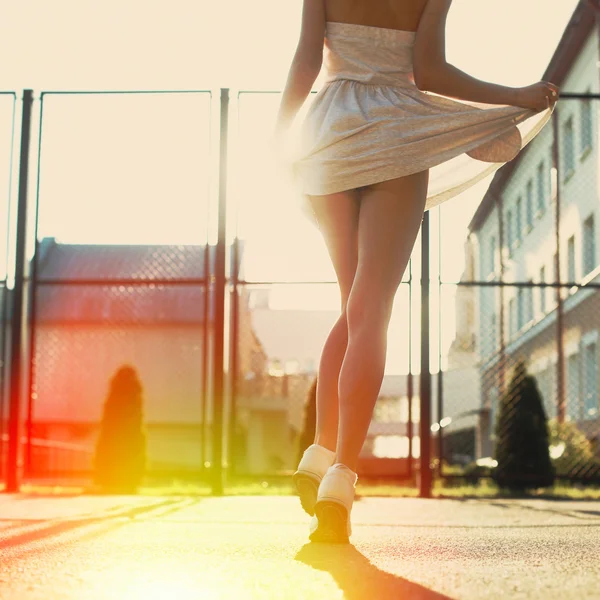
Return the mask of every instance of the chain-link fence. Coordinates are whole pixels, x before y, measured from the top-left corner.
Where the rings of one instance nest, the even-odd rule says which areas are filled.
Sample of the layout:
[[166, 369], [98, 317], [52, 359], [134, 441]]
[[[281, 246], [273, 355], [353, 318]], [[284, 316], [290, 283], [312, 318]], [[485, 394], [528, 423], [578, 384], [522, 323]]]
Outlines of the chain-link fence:
[[[559, 479], [600, 482], [600, 431], [598, 329], [600, 273], [598, 226], [600, 217], [599, 136], [600, 97], [592, 94], [563, 94], [553, 114], [553, 120], [517, 159], [499, 171], [470, 222], [464, 248], [464, 269], [459, 283], [441, 283], [442, 295], [455, 300], [456, 312], [454, 339], [449, 347], [448, 364], [440, 376], [444, 382], [441, 421], [433, 426], [438, 438], [441, 474], [448, 475], [488, 476], [506, 468], [506, 451], [516, 462], [509, 468], [524, 478], [534, 467], [543, 472], [533, 438], [541, 436], [549, 447], [552, 466]], [[538, 404], [549, 427], [535, 427]], [[452, 387], [452, 379], [460, 380], [460, 385]], [[524, 364], [525, 374], [519, 371], [519, 362]]]
[[96, 475], [98, 440], [106, 420], [112, 380], [123, 370], [131, 366], [141, 386], [142, 418], [148, 479], [201, 479], [210, 458], [211, 411], [209, 373], [214, 303], [208, 297], [215, 260], [215, 245], [209, 241], [211, 187], [215, 118], [211, 92], [102, 93], [44, 93], [40, 96], [37, 197], [34, 207], [35, 232], [27, 232], [34, 249], [27, 258], [26, 297], [27, 333], [24, 343], [21, 461], [24, 480], [63, 480], [87, 482]]
[[[220, 432], [213, 405], [223, 401], [225, 461], [230, 474], [256, 476], [288, 475], [314, 428], [314, 384], [322, 346], [340, 311], [334, 275], [320, 233], [300, 216], [265, 168], [269, 142], [262, 135], [265, 114], [274, 119], [280, 94], [241, 94], [216, 109], [208, 93], [185, 94], [59, 93], [41, 93], [34, 131], [38, 130], [38, 177], [30, 184], [29, 213], [36, 216], [22, 243], [29, 248], [24, 268], [24, 335], [20, 346], [21, 392], [17, 467], [26, 481], [88, 481], [95, 476], [96, 455], [114, 379], [130, 367], [140, 385], [148, 478], [214, 478]], [[396, 341], [362, 458], [362, 471], [377, 476], [407, 477], [418, 455], [418, 383], [411, 373], [421, 353], [416, 337], [419, 301], [408, 272], [398, 296], [391, 328]], [[214, 293], [218, 284], [229, 285], [225, 300], [225, 397], [219, 399], [213, 374], [219, 325]], [[229, 182], [225, 280], [217, 277], [215, 228], [222, 202], [216, 171]], [[234, 143], [228, 157], [229, 177], [215, 157], [232, 129]], [[3, 406], [5, 422], [14, 411], [7, 387]], [[177, 137], [176, 113], [186, 121], [186, 136]], [[6, 324], [15, 315], [6, 302]], [[162, 122], [160, 132], [147, 125]], [[220, 127], [220, 136], [209, 135]]]
[[[340, 315], [340, 301], [334, 272], [320, 233], [301, 213], [301, 206], [284, 180], [275, 177], [269, 139], [263, 133], [272, 130], [280, 98], [280, 93], [241, 92], [232, 98], [232, 185], [230, 191], [235, 232], [246, 241], [240, 258], [239, 279], [233, 281], [237, 303], [231, 306], [231, 344], [238, 352], [232, 356], [230, 376], [235, 382], [229, 412], [230, 468], [236, 475], [257, 477], [289, 474], [296, 466], [302, 451], [313, 441], [315, 422], [315, 386], [322, 348], [330, 331]], [[390, 328], [388, 366], [372, 422], [360, 459], [359, 469], [362, 476], [405, 478], [412, 474], [412, 457], [419, 457], [418, 418], [418, 378], [410, 374], [419, 358], [418, 296], [408, 271], [397, 295]], [[310, 109], [310, 100], [303, 110]]]
[[[237, 475], [260, 476], [288, 475], [295, 469], [303, 451], [313, 442], [315, 429], [317, 372], [322, 348], [340, 313], [332, 301], [339, 295], [336, 284], [317, 284], [295, 283], [262, 285], [247, 283], [240, 285], [240, 296], [248, 295], [249, 309], [241, 313], [238, 342], [239, 364], [235, 399], [236, 409], [231, 424], [235, 448], [230, 456], [231, 466]], [[408, 361], [409, 339], [407, 334], [409, 284], [405, 283], [399, 291], [391, 324], [391, 355], [373, 417], [359, 461], [359, 471], [364, 478], [408, 478], [413, 466], [409, 456], [419, 458], [418, 417], [418, 377], [398, 372], [399, 362]]]
[[[256, 478], [289, 474], [314, 432], [314, 385], [323, 343], [339, 315], [339, 298], [334, 274], [320, 232], [301, 216], [299, 207], [269, 170], [268, 141], [261, 133], [275, 116], [279, 94], [239, 93], [217, 111], [209, 94], [196, 94], [201, 100], [184, 106], [148, 105], [145, 112], [125, 95], [82, 94], [41, 96], [37, 240], [29, 264], [27, 312], [29, 326], [23, 446], [24, 476], [32, 480], [66, 478], [89, 481], [111, 381], [122, 367], [133, 366], [142, 387], [149, 476], [202, 479], [218, 459], [219, 415], [213, 409], [223, 400], [225, 464], [231, 474]], [[479, 476], [494, 468], [503, 412], [514, 413], [522, 395], [513, 369], [522, 358], [535, 381], [550, 428], [551, 455], [559, 476], [592, 481], [598, 452], [598, 369], [595, 297], [598, 189], [598, 99], [562, 99], [555, 113], [557, 144], [550, 124], [514, 162], [500, 171], [489, 191], [469, 204], [450, 203], [431, 212], [430, 279], [441, 283], [430, 290], [430, 339], [421, 340], [420, 239], [396, 297], [388, 338], [388, 364], [360, 463], [362, 477], [408, 479], [419, 467], [421, 440], [419, 375], [422, 353], [430, 356], [433, 375], [432, 451], [441, 475]], [[213, 130], [221, 125], [221, 141], [230, 137], [228, 186], [225, 278], [216, 279], [216, 185], [209, 175], [217, 164]], [[221, 399], [213, 378], [215, 337], [219, 328], [214, 292], [221, 282], [226, 289], [224, 329], [226, 389]], [[184, 138], [174, 137], [173, 126], [161, 137], [146, 127], [147, 122], [169, 122], [175, 112], [197, 121]], [[185, 180], [196, 163], [205, 169], [197, 179]], [[94, 132], [82, 127], [92, 113], [98, 118]], [[200, 140], [201, 148], [188, 147], [189, 139]], [[4, 397], [2, 416], [6, 424], [8, 402]], [[223, 114], [230, 114], [229, 126], [223, 129]], [[149, 97], [166, 102], [167, 93]]]

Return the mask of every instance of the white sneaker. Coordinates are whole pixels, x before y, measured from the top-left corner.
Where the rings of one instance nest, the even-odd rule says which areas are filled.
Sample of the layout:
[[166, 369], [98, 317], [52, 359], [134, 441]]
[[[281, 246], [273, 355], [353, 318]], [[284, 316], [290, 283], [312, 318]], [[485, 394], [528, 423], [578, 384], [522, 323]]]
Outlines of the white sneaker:
[[335, 457], [335, 453], [320, 445], [314, 444], [306, 448], [297, 470], [293, 476], [293, 482], [298, 492], [303, 509], [310, 515], [314, 515], [314, 509], [317, 498], [317, 492], [322, 479], [326, 472], [333, 464]]
[[318, 521], [316, 528], [311, 522], [311, 533], [309, 537], [312, 542], [337, 543], [349, 543], [349, 538], [352, 532], [351, 527], [350, 516], [355, 494], [355, 488], [358, 477], [353, 471], [341, 463], [338, 463], [329, 468], [322, 480], [318, 490], [317, 499], [314, 510]]

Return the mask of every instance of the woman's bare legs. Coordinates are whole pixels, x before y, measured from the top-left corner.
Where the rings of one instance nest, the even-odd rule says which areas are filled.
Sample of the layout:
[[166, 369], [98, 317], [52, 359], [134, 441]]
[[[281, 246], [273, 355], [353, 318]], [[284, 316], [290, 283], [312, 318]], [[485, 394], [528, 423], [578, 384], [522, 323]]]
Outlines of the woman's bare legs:
[[353, 471], [357, 470], [358, 457], [364, 443], [383, 378], [387, 351], [387, 333], [394, 297], [408, 263], [423, 216], [429, 178], [429, 170], [413, 175], [372, 185], [362, 192], [358, 225], [358, 264], [346, 308], [348, 331], [348, 342], [339, 377], [339, 419], [336, 462], [342, 463]]
[[338, 389], [340, 369], [345, 355], [348, 341], [348, 327], [346, 315], [346, 306], [356, 271], [358, 260], [358, 225], [359, 211], [358, 194], [355, 190], [324, 196], [311, 197], [311, 204], [316, 216], [335, 270], [340, 288], [341, 302], [341, 315], [332, 328], [326, 341], [322, 352], [317, 379], [317, 405], [315, 443], [335, 452], [338, 434], [338, 418], [339, 414]]

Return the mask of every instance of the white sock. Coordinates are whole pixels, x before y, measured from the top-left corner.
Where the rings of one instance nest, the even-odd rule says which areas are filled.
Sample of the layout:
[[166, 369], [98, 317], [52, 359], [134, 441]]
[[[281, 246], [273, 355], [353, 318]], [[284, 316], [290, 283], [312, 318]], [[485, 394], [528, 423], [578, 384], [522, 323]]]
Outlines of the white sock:
[[309, 446], [322, 455], [327, 459], [332, 462], [335, 457], [336, 453], [324, 447], [317, 444], [311, 444], [313, 445]]
[[347, 473], [352, 479], [355, 486], [358, 479], [357, 473], [353, 471], [348, 467], [342, 463], [336, 463], [331, 467], [332, 469], [341, 470]]

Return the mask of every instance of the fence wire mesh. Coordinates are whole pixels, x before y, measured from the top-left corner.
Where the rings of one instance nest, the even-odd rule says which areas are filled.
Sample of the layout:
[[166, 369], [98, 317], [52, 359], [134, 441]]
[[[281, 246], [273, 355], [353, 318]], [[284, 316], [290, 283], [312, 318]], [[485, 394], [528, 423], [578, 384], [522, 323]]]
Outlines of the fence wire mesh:
[[[240, 92], [234, 100], [232, 130], [233, 149], [231, 198], [235, 209], [235, 231], [247, 239], [240, 265], [240, 297], [247, 297], [240, 305], [240, 325], [235, 343], [241, 355], [252, 347], [256, 348], [254, 364], [250, 371], [240, 368], [236, 374], [238, 394], [229, 432], [238, 440], [232, 461], [236, 474], [258, 476], [288, 473], [295, 469], [302, 452], [314, 440], [316, 379], [322, 350], [330, 331], [340, 316], [340, 299], [335, 274], [320, 232], [300, 214], [300, 205], [285, 182], [273, 176], [275, 166], [268, 140], [261, 133], [274, 124], [280, 97], [278, 93]], [[384, 379], [358, 467], [363, 476], [404, 478], [410, 476], [412, 465], [409, 456], [419, 457], [418, 418], [418, 376], [408, 375], [419, 362], [419, 292], [410, 281], [408, 269], [396, 298], [390, 326], [388, 362]], [[413, 401], [409, 424], [409, 396]], [[310, 110], [310, 97], [303, 110]]]
[[[478, 477], [491, 473], [512, 414], [523, 414], [521, 362], [533, 379], [545, 419], [551, 460], [558, 477], [597, 482], [600, 427], [598, 388], [598, 206], [598, 98], [562, 100], [556, 110], [556, 130], [549, 125], [514, 162], [504, 168], [500, 183], [473, 206], [464, 238], [450, 207], [433, 211], [432, 218], [440, 233], [439, 247], [432, 242], [432, 277], [441, 283], [432, 287], [430, 347], [433, 371], [432, 449], [441, 475]], [[137, 369], [144, 392], [149, 469], [157, 475], [198, 478], [211, 462], [210, 348], [214, 307], [206, 298], [205, 278], [214, 270], [214, 246], [191, 244], [116, 244], [100, 233], [95, 245], [60, 243], [51, 235], [58, 224], [44, 200], [62, 190], [57, 179], [42, 185], [49, 171], [42, 169], [40, 225], [46, 232], [38, 246], [34, 309], [30, 315], [33, 337], [31, 417], [26, 423], [26, 471], [30, 477], [90, 477], [100, 417], [111, 379], [127, 363]], [[260, 477], [284, 474], [294, 469], [301, 452], [312, 440], [316, 375], [323, 344], [340, 311], [333, 270], [318, 232], [304, 222], [270, 185], [262, 155], [269, 150], [252, 125], [274, 115], [278, 95], [269, 93], [266, 109], [257, 93], [248, 104], [242, 93], [237, 99], [237, 128], [230, 177], [232, 181], [228, 231], [239, 236], [236, 253], [228, 240], [228, 284], [236, 299], [226, 294], [226, 330], [227, 352], [226, 460], [231, 473]], [[360, 461], [363, 476], [408, 478], [419, 455], [420, 285], [407, 271], [396, 298], [388, 339], [388, 365]], [[55, 174], [61, 170], [59, 149], [50, 146], [41, 157], [51, 154]], [[420, 252], [414, 251], [411, 273], [420, 272]], [[7, 402], [3, 396], [0, 425], [6, 426]], [[136, 223], [134, 212], [126, 212], [129, 229]], [[206, 216], [195, 215], [205, 228], [211, 228]], [[6, 394], [6, 371], [2, 371], [2, 391]], [[74, 136], [68, 147], [81, 147]], [[63, 202], [56, 210], [76, 206]], [[282, 227], [271, 227], [275, 217]]]
[[[146, 480], [201, 479], [210, 460], [211, 407], [209, 401], [210, 340], [213, 334], [214, 298], [206, 295], [215, 261], [215, 245], [207, 243], [214, 153], [210, 134], [216, 118], [209, 91], [157, 93], [41, 93], [37, 241], [28, 268], [29, 361], [26, 387], [23, 444], [24, 477], [29, 480], [74, 480], [85, 482], [97, 477], [99, 445], [109, 427], [110, 402], [119, 401], [123, 410], [140, 410], [139, 431], [115, 434], [109, 452], [121, 450], [124, 461], [128, 454], [117, 437], [130, 436], [143, 442]], [[118, 381], [132, 392], [119, 400]]]
[[203, 423], [203, 403], [205, 392], [203, 384], [205, 309], [206, 295], [202, 286], [169, 284], [121, 285], [80, 285], [64, 282], [60, 285], [40, 285], [37, 292], [32, 391], [33, 411], [30, 435], [33, 441], [27, 461], [27, 476], [32, 477], [86, 477], [93, 471], [93, 459], [102, 419], [104, 404], [109, 394], [111, 379], [124, 367], [134, 368], [142, 388], [143, 418], [147, 441], [148, 473], [157, 477], [167, 473], [183, 478], [198, 477], [204, 463], [205, 443], [203, 432], [210, 427]]
[[[315, 430], [317, 373], [323, 347], [330, 332], [340, 317], [340, 310], [330, 301], [340, 295], [335, 284], [254, 284], [248, 283], [240, 286], [240, 323], [237, 340], [238, 364], [234, 420], [231, 425], [233, 438], [231, 461], [237, 475], [267, 476], [288, 473], [296, 468], [303, 451], [313, 442]], [[418, 377], [396, 371], [409, 363], [409, 283], [402, 284], [397, 296], [390, 326], [390, 352], [386, 372], [360, 459], [359, 468], [363, 476], [400, 478], [409, 476], [409, 448], [414, 459], [419, 457], [418, 435], [412, 435], [411, 427], [418, 434]], [[412, 400], [412, 411], [409, 411], [409, 396]]]
[[[542, 471], [531, 437], [543, 436], [555, 475], [566, 480], [600, 482], [600, 411], [598, 389], [599, 356], [598, 351], [600, 269], [597, 224], [600, 216], [598, 95], [560, 99], [553, 120], [514, 162], [501, 169], [471, 220], [464, 246], [464, 270], [458, 283], [441, 282], [442, 295], [455, 300], [456, 328], [443, 377], [444, 382], [462, 372], [467, 388], [444, 390], [443, 403], [444, 426], [437, 428], [443, 475], [502, 476], [509, 452], [515, 477], [526, 479], [534, 464]], [[532, 423], [539, 404], [548, 425], [536, 430]]]

